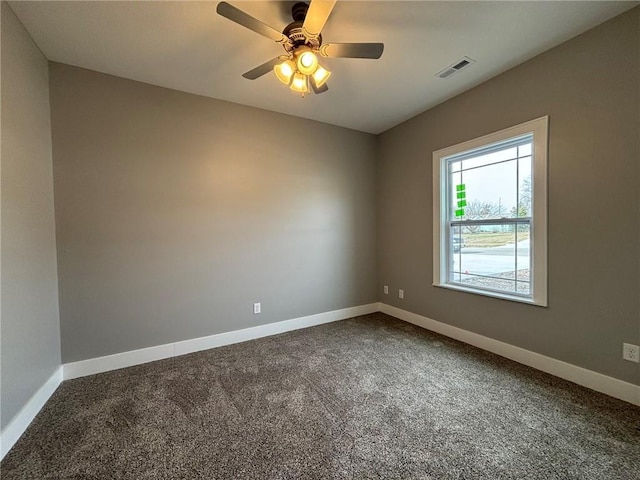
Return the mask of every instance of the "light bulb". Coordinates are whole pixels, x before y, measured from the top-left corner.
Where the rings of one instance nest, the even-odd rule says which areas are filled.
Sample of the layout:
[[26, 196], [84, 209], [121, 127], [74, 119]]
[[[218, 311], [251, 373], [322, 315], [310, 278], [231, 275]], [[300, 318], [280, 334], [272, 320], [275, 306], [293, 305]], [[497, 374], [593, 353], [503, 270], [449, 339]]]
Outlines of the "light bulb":
[[314, 60], [314, 56], [313, 54], [309, 52], [305, 52], [301, 57], [300, 59], [301, 63], [305, 68], [309, 68], [313, 66]]
[[313, 77], [316, 87], [320, 87], [325, 84], [331, 74], [331, 72], [330, 72], [319, 65], [316, 70], [313, 74]]
[[309, 75], [313, 74], [316, 70], [318, 66], [318, 61], [317, 56], [313, 53], [309, 47], [303, 46], [298, 48], [297, 53], [297, 67], [298, 71], [305, 75]]
[[299, 72], [296, 72], [293, 77], [290, 88], [295, 91], [301, 93], [308, 93], [308, 87], [307, 76]]
[[291, 82], [291, 78], [295, 71], [295, 63], [291, 60], [287, 60], [280, 64], [279, 64], [274, 67], [274, 72], [278, 79], [283, 83], [287, 85]]

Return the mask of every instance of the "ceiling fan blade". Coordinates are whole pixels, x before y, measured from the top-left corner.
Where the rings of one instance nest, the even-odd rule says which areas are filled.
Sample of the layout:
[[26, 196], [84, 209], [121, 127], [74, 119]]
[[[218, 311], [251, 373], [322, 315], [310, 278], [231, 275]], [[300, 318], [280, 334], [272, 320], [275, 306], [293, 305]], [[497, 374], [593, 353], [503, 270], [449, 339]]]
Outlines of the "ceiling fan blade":
[[324, 26], [334, 7], [336, 0], [311, 0], [303, 25], [302, 31], [306, 38], [317, 38]]
[[344, 58], [358, 58], [377, 59], [381, 57], [384, 49], [384, 43], [335, 43], [333, 44], [323, 44], [320, 48], [320, 54], [325, 57]]
[[317, 87], [316, 84], [315, 80], [312, 75], [310, 78], [310, 82], [312, 89], [313, 90], [315, 94], [320, 94], [325, 92], [328, 91], [328, 87], [326, 83], [324, 83], [321, 87]]
[[272, 71], [274, 67], [283, 61], [280, 57], [276, 57], [272, 59], [251, 70], [241, 75], [245, 78], [250, 80], [254, 80]]
[[217, 6], [216, 12], [224, 17], [276, 42], [284, 44], [290, 42], [289, 38], [280, 32], [226, 2], [220, 2]]

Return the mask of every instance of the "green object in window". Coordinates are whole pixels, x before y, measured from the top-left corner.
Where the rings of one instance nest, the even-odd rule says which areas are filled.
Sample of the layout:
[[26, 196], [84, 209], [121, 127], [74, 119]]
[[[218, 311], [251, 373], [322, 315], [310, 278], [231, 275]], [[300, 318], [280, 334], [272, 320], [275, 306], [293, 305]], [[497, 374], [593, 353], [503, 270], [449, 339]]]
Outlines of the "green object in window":
[[468, 205], [467, 204], [466, 200], [459, 200], [457, 203], [457, 205], [460, 209], [460, 207], [464, 207]]
[[460, 217], [464, 216], [464, 209], [460, 208], [455, 210], [455, 215], [456, 217]]
[[456, 186], [456, 191], [464, 191], [466, 186], [464, 185], [466, 184], [460, 184]]
[[457, 192], [457, 198], [460, 199], [465, 199], [466, 197], [466, 192], [464, 191], [459, 191], [461, 192]]

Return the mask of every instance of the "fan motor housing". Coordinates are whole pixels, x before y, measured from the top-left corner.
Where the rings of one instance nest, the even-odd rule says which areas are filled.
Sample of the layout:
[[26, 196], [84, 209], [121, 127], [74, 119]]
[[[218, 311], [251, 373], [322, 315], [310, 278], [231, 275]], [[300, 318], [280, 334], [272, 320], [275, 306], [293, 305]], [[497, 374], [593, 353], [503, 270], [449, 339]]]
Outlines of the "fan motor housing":
[[291, 40], [291, 45], [284, 45], [285, 50], [289, 53], [293, 52], [298, 47], [302, 45], [307, 45], [313, 49], [318, 49], [322, 43], [322, 36], [320, 35], [315, 39], [307, 39], [303, 33], [302, 27], [308, 11], [309, 5], [303, 2], [298, 2], [293, 5], [291, 10], [292, 14], [293, 22], [288, 25], [281, 32]]
[[294, 21], [285, 27], [282, 32], [286, 36], [292, 41], [292, 45], [285, 45], [285, 50], [290, 51], [299, 46], [306, 44], [312, 48], [317, 49], [322, 43], [322, 36], [320, 35], [315, 39], [307, 39], [303, 33], [302, 27], [304, 23], [301, 21]]

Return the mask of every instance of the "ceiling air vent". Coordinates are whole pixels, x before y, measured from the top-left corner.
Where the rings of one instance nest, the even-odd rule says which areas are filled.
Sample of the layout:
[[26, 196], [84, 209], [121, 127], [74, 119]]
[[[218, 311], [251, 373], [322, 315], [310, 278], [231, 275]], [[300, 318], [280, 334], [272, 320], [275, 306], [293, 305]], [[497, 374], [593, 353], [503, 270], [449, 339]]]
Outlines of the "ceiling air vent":
[[436, 76], [440, 78], [447, 78], [451, 76], [466, 67], [475, 62], [475, 60], [465, 56], [460, 60], [454, 63], [437, 73]]

